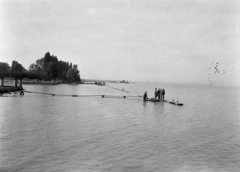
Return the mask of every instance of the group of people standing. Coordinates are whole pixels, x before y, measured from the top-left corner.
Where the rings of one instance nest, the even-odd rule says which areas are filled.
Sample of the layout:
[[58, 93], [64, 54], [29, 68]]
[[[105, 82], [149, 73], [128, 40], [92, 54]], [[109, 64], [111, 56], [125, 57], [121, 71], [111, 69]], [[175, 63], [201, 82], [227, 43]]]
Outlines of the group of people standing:
[[155, 99], [164, 99], [165, 93], [165, 89], [158, 88], [160, 89], [155, 88], [155, 93], [154, 91]]
[[[158, 88], [160, 89], [155, 88], [154, 95], [154, 99], [152, 97], [150, 100], [155, 100], [159, 99], [158, 100], [164, 99], [165, 93], [165, 89]], [[149, 99], [147, 95], [147, 92], [145, 92], [143, 96], [143, 100], [145, 101], [149, 100]]]

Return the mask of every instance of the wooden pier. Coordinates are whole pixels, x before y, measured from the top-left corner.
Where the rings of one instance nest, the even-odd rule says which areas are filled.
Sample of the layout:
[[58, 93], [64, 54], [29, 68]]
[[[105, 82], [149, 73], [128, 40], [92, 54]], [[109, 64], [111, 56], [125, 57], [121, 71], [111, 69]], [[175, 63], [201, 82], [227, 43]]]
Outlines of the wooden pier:
[[23, 87], [19, 87], [7, 86], [3, 86], [5, 87], [0, 86], [0, 94], [10, 94], [12, 92], [20, 91], [24, 90]]
[[18, 84], [18, 80], [16, 79], [14, 79], [14, 86], [5, 86], [4, 83], [4, 79], [1, 79], [0, 92], [0, 94], [11, 94], [11, 92], [13, 92], [20, 91], [22, 95], [23, 94], [25, 93], [21, 92], [24, 90], [22, 86], [22, 81], [20, 78], [19, 85]]

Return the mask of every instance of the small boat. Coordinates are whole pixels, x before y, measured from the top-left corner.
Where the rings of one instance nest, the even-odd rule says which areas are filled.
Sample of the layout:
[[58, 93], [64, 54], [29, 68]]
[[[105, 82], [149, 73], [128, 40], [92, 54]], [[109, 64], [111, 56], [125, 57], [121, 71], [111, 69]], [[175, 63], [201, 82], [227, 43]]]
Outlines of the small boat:
[[172, 101], [168, 102], [168, 103], [180, 106], [183, 106], [183, 103], [173, 102]]
[[123, 80], [121, 81], [119, 82], [121, 83], [130, 83], [127, 81]]

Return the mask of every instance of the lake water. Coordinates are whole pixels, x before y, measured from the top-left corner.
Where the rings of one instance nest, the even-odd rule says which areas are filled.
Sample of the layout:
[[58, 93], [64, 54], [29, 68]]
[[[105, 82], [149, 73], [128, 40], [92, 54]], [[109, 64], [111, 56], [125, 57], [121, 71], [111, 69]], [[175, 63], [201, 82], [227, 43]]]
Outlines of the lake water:
[[48, 172], [52, 171], [81, 172], [169, 172], [195, 171], [200, 172], [235, 172], [240, 171], [240, 109], [239, 102], [240, 88], [183, 84], [145, 83], [136, 83], [134, 84], [109, 84], [109, 86], [130, 91], [126, 93], [106, 87], [91, 85], [57, 85], [53, 86], [29, 85], [24, 86], [29, 91], [70, 95], [74, 94], [83, 95], [114, 95], [118, 96], [127, 95], [142, 95], [147, 90], [149, 97], [153, 97], [154, 88], [165, 88], [166, 92], [165, 99], [178, 101], [184, 103], [184, 106], [177, 106], [162, 102], [144, 102], [139, 98], [117, 98], [53, 96], [29, 93], [25, 93], [25, 97], [18, 94], [13, 94], [7, 97], [0, 97], [0, 172]]

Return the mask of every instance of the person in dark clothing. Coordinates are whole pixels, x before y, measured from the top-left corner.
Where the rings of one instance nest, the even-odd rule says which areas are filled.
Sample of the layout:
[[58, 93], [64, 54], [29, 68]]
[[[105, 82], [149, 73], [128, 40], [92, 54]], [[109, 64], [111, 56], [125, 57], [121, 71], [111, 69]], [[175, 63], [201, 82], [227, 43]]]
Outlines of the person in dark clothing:
[[162, 99], [162, 89], [160, 89], [159, 98], [160, 99]]
[[24, 94], [23, 90], [22, 92], [21, 90], [20, 95], [23, 96]]
[[154, 94], [155, 98], [154, 96], [155, 100], [158, 96], [157, 92], [157, 88], [155, 88]]
[[160, 99], [160, 87], [158, 91], [157, 90], [158, 99]]
[[165, 89], [163, 89], [162, 94], [162, 99], [164, 99], [165, 93]]
[[145, 92], [143, 96], [143, 100], [146, 101], [148, 100], [147, 92]]

